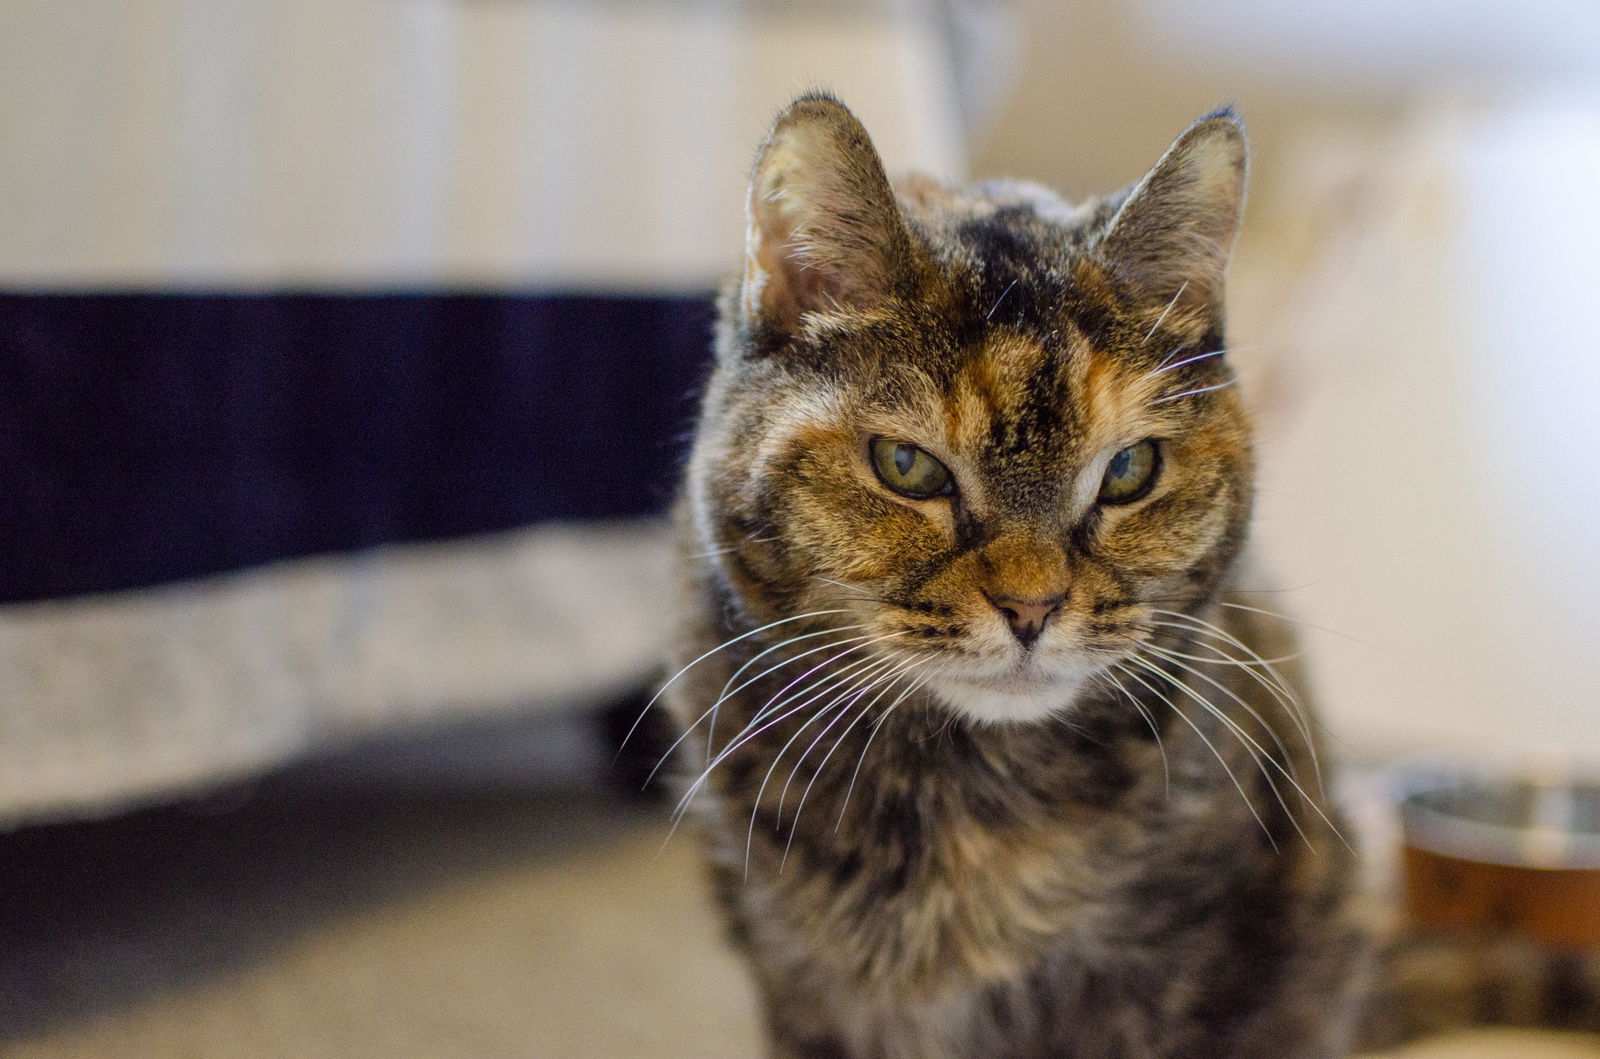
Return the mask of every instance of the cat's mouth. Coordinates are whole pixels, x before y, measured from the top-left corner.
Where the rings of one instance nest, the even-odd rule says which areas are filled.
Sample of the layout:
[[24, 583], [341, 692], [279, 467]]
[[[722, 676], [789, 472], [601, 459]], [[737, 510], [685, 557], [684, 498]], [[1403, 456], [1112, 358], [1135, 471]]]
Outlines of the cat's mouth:
[[1045, 672], [1031, 663], [1015, 669], [997, 673], [976, 674], [951, 672], [944, 674], [930, 685], [935, 695], [948, 706], [973, 719], [982, 722], [1020, 722], [1033, 721], [1067, 712], [1075, 702], [1083, 680], [1081, 675]]

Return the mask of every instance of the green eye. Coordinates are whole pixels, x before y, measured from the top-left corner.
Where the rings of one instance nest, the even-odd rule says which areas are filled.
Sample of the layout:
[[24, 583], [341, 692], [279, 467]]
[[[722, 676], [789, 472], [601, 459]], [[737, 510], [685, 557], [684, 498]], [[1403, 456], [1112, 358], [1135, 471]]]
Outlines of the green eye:
[[1100, 502], [1107, 504], [1125, 504], [1143, 498], [1153, 486], [1160, 466], [1159, 455], [1155, 442], [1148, 439], [1119, 451], [1112, 457], [1102, 480], [1099, 495]]
[[925, 499], [953, 492], [953, 479], [948, 469], [938, 460], [922, 449], [912, 444], [887, 438], [875, 438], [869, 443], [873, 466], [881, 481], [890, 489], [902, 495], [916, 499]]

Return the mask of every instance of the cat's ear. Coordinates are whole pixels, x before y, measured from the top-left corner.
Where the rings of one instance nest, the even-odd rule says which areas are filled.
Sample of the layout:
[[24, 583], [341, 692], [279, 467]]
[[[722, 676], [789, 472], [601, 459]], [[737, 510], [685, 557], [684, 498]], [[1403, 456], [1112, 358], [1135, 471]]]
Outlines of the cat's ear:
[[1101, 258], [1147, 303], [1205, 308], [1221, 300], [1224, 273], [1239, 227], [1245, 196], [1248, 153], [1242, 123], [1229, 107], [1202, 118], [1179, 136], [1151, 171], [1128, 192], [1099, 243]]
[[868, 307], [888, 297], [907, 272], [911, 256], [910, 238], [881, 161], [864, 128], [843, 104], [826, 94], [813, 93], [800, 97], [779, 115], [755, 162], [747, 202], [747, 249], [740, 305], [745, 319], [794, 334], [802, 314], [812, 311]]

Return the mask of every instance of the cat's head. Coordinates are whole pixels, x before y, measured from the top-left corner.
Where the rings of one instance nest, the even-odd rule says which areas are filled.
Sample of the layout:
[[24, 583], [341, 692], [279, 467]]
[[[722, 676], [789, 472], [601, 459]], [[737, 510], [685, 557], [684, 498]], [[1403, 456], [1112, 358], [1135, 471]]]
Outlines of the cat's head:
[[1242, 209], [1247, 153], [1239, 121], [1227, 110], [1199, 120], [1132, 189], [1075, 207], [1030, 184], [994, 184], [953, 191], [919, 178], [892, 189], [867, 133], [839, 101], [811, 93], [784, 110], [759, 152], [750, 184], [745, 272], [724, 300], [717, 364], [690, 473], [690, 501], [699, 547], [744, 622], [753, 626], [819, 611], [816, 621], [860, 636], [861, 652], [927, 678], [926, 688], [947, 706], [976, 721], [1026, 721], [1069, 710], [1091, 679], [1160, 627], [1159, 610], [1182, 611], [1213, 594], [1242, 541], [1253, 489], [1249, 429], [1223, 349], [1222, 277]]

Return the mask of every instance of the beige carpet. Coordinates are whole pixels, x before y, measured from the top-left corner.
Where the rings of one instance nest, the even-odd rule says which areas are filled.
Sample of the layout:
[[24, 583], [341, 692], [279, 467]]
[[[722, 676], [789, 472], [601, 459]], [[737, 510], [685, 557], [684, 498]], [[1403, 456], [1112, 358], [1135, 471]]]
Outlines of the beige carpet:
[[[232, 801], [146, 813], [110, 822], [0, 835], [0, 1054], [11, 1059], [340, 1057], [344, 1059], [621, 1059], [749, 1059], [760, 1054], [750, 993], [703, 900], [692, 841], [681, 835], [661, 850], [665, 811], [620, 800], [571, 777], [482, 780], [469, 787], [396, 781], [377, 774], [332, 783], [325, 774], [278, 779]], [[1588, 1041], [1488, 1033], [1405, 1053], [1409, 1056], [1551, 1057], [1600, 1055]]]

